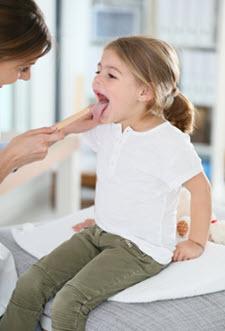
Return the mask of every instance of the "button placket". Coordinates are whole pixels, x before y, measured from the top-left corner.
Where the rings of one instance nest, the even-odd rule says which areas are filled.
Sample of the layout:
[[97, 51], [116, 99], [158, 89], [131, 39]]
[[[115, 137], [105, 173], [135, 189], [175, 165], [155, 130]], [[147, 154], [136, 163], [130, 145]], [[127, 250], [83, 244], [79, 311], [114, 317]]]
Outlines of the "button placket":
[[130, 128], [127, 128], [123, 133], [119, 132], [117, 132], [112, 150], [112, 154], [109, 163], [109, 176], [111, 176], [114, 174], [115, 168], [119, 158], [122, 146], [125, 141], [129, 135], [130, 133]]
[[114, 173], [115, 167], [117, 163], [118, 159], [120, 155], [120, 151], [122, 143], [122, 138], [121, 136], [119, 137], [115, 140], [114, 146], [112, 150], [112, 154], [111, 157], [109, 164], [109, 172], [111, 176]]

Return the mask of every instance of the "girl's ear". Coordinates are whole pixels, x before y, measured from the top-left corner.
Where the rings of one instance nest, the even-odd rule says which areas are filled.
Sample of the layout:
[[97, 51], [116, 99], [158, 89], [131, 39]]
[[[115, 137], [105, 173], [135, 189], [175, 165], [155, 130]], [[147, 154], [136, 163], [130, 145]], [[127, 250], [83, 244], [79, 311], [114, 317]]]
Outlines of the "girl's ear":
[[147, 86], [145, 86], [141, 91], [139, 95], [138, 100], [141, 102], [147, 102], [151, 100], [152, 98], [153, 100], [154, 94], [151, 88]]

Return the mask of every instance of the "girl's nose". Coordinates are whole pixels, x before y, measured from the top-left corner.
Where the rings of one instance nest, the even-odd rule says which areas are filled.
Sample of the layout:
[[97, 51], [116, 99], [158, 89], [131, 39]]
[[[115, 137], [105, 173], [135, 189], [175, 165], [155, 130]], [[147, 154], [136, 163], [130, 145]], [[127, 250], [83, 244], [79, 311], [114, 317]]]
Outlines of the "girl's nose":
[[101, 75], [99, 74], [97, 74], [94, 79], [94, 82], [101, 84], [103, 80], [102, 79]]

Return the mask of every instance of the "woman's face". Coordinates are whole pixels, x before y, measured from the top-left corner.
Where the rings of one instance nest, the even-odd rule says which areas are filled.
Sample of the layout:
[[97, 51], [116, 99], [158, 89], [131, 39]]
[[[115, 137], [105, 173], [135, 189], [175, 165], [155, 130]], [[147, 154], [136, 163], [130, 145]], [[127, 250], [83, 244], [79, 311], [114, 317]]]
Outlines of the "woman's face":
[[36, 60], [13, 60], [9, 61], [4, 61], [0, 62], [0, 88], [4, 85], [12, 84], [18, 80], [19, 79], [25, 80], [29, 80], [31, 76], [31, 65], [35, 64]]

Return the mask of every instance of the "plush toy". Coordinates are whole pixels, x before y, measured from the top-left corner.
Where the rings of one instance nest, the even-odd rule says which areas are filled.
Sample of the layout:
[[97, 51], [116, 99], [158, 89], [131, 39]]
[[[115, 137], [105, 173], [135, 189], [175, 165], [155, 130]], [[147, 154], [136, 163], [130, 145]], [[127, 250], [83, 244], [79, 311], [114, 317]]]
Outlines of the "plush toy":
[[[182, 189], [182, 190], [179, 203], [178, 202], [177, 213], [177, 242], [188, 239], [190, 228], [190, 193], [187, 189], [183, 188]], [[209, 240], [216, 243], [225, 245], [225, 220], [216, 220], [216, 216], [212, 213], [209, 235]]]
[[216, 243], [225, 245], [225, 220], [212, 220], [211, 223], [209, 235], [209, 240]]

